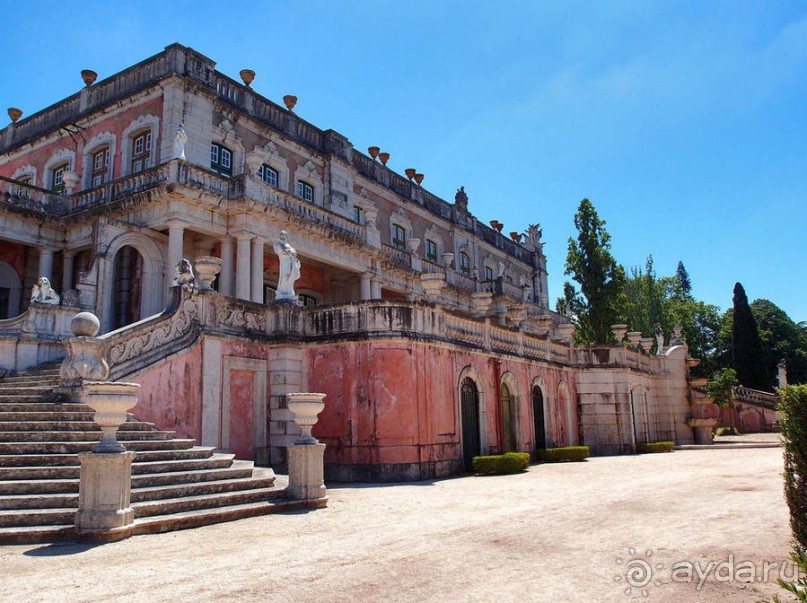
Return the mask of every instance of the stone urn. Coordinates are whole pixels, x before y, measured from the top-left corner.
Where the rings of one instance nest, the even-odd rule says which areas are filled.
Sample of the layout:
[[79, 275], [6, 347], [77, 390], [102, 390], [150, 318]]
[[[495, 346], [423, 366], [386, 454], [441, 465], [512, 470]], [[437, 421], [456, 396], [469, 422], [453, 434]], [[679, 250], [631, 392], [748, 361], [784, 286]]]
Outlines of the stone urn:
[[414, 176], [414, 180], [419, 187], [422, 183], [425, 177], [425, 175], [421, 173], [416, 173]]
[[376, 160], [380, 151], [380, 147], [374, 145], [368, 147], [368, 152], [372, 159]]
[[283, 97], [283, 101], [288, 111], [292, 112], [298, 100], [298, 97], [294, 95], [286, 95]]
[[421, 242], [420, 238], [410, 238], [406, 240], [407, 249], [412, 255], [416, 254]]
[[214, 256], [199, 256], [194, 261], [194, 267], [199, 283], [199, 289], [202, 291], [209, 291], [213, 290], [212, 284], [221, 270], [222, 263], [222, 259]]
[[68, 194], [72, 194], [78, 184], [80, 180], [80, 176], [76, 172], [65, 170], [63, 173], [63, 179], [65, 192]]
[[416, 173], [416, 169], [414, 168], [406, 168], [404, 171], [405, 174], [410, 181], [414, 178]]
[[296, 423], [300, 428], [302, 433], [293, 443], [296, 445], [307, 445], [318, 444], [319, 442], [311, 433], [313, 427], [316, 423], [318, 414], [321, 413], [325, 406], [324, 401], [325, 393], [290, 393], [286, 395], [288, 408], [294, 415]]
[[617, 343], [621, 345], [624, 339], [627, 332], [628, 326], [627, 324], [615, 324], [610, 326]]
[[389, 152], [381, 152], [377, 155], [382, 164], [383, 164], [385, 167], [391, 156]]
[[649, 354], [654, 342], [654, 338], [650, 337], [644, 337], [640, 339], [641, 346], [644, 351]]
[[89, 69], [85, 69], [81, 71], [82, 82], [83, 81], [87, 87], [92, 86], [97, 79], [98, 75], [95, 71]]
[[635, 331], [633, 332], [627, 332], [627, 336], [630, 343], [634, 348], [638, 348], [640, 345], [642, 333]]
[[571, 344], [576, 328], [574, 324], [568, 323], [564, 323], [557, 326], [560, 336], [560, 340], [564, 343]]
[[82, 402], [92, 408], [95, 412], [94, 420], [101, 428], [103, 434], [100, 442], [91, 449], [95, 453], [117, 453], [124, 452], [125, 448], [116, 438], [117, 429], [127, 420], [127, 411], [137, 404], [137, 395], [140, 385], [136, 383], [91, 381], [83, 383]]
[[471, 304], [475, 315], [481, 318], [485, 317], [492, 302], [493, 294], [487, 290], [482, 292], [475, 292], [471, 294]]
[[526, 305], [520, 304], [508, 307], [508, 320], [518, 329], [520, 329], [522, 324], [526, 321], [528, 314], [528, 309]]
[[18, 108], [12, 107], [7, 109], [8, 114], [13, 123], [17, 122], [23, 114], [23, 111]]
[[422, 286], [429, 300], [429, 304], [436, 304], [440, 294], [446, 285], [445, 276], [441, 273], [424, 273], [420, 275]]
[[239, 73], [242, 80], [247, 87], [251, 87], [251, 85], [255, 78], [256, 74], [254, 70], [248, 69], [242, 69]]
[[264, 161], [262, 154], [252, 151], [247, 153], [245, 159], [251, 175], [256, 175]]
[[446, 269], [450, 268], [454, 258], [454, 254], [450, 252], [446, 252], [441, 254], [443, 265]]

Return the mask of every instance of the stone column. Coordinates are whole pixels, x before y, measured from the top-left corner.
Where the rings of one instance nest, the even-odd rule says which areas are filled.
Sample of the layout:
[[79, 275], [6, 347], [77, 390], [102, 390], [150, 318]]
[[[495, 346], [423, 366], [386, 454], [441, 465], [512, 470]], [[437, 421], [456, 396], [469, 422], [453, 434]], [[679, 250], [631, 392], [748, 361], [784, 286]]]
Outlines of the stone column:
[[371, 273], [362, 273], [360, 276], [360, 294], [361, 300], [367, 300], [371, 299], [372, 294], [371, 287]]
[[67, 290], [73, 288], [72, 276], [73, 268], [74, 252], [67, 250], [63, 252], [62, 287], [62, 295]]
[[251, 301], [259, 303], [263, 303], [264, 275], [264, 250], [265, 240], [256, 237], [252, 244], [251, 254], [252, 258], [251, 271]]
[[381, 288], [381, 284], [380, 280], [376, 277], [371, 279], [371, 299], [381, 299], [382, 297]]
[[219, 277], [219, 292], [223, 295], [232, 296], [234, 292], [233, 257], [233, 242], [231, 237], [225, 237], [220, 240], [222, 265]]
[[251, 300], [250, 255], [251, 241], [252, 235], [243, 233], [237, 236], [237, 261], [235, 294], [239, 299]]
[[174, 284], [174, 272], [177, 265], [183, 257], [184, 235], [184, 225], [176, 222], [168, 222], [169, 231], [168, 246], [167, 265], [165, 271], [165, 301], [167, 302], [170, 297], [171, 288]]
[[54, 250], [47, 248], [43, 248], [40, 250], [38, 270], [38, 277], [46, 277], [52, 283], [53, 259]]

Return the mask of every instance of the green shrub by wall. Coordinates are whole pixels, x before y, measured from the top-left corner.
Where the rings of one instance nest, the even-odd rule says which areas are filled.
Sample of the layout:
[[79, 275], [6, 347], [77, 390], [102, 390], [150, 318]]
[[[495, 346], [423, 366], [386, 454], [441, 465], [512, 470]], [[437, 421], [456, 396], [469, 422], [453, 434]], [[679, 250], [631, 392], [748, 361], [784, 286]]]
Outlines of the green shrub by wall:
[[674, 448], [674, 442], [670, 441], [662, 441], [660, 442], [637, 443], [636, 447], [637, 453], [643, 454], [646, 453], [653, 453], [672, 452]]
[[476, 473], [485, 474], [506, 474], [515, 473], [525, 470], [529, 464], [530, 458], [529, 453], [521, 452], [509, 452], [501, 455], [476, 456], [473, 460], [473, 468]]
[[785, 492], [790, 511], [790, 521], [796, 545], [797, 555], [807, 555], [807, 385], [788, 386], [780, 390], [781, 399], [779, 409], [782, 414], [781, 425], [784, 441], [785, 473], [784, 471]]
[[560, 462], [569, 461], [576, 462], [583, 461], [590, 456], [589, 446], [569, 446], [567, 447], [561, 447], [545, 449], [541, 449], [537, 451], [537, 457], [539, 461], [546, 462]]

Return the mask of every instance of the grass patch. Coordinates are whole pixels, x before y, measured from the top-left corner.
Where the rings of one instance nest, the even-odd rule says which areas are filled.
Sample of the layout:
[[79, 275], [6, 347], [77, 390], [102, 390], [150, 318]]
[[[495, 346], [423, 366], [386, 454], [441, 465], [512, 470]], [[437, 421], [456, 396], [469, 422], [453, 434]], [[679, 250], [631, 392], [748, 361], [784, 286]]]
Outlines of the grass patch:
[[736, 427], [718, 427], [715, 432], [715, 436], [735, 436], [740, 434]]

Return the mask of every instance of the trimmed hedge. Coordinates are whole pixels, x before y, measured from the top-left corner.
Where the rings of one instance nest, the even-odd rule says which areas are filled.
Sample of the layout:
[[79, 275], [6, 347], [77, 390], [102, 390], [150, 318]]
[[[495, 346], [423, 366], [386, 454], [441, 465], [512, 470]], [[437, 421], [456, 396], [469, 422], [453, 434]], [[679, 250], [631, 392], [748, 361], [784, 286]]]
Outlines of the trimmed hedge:
[[659, 442], [637, 443], [636, 448], [637, 453], [641, 454], [650, 453], [659, 453], [672, 452], [674, 447], [674, 442], [670, 441], [661, 441]]
[[722, 426], [724, 427], [718, 427], [715, 432], [715, 436], [719, 437], [722, 436], [727, 436], [740, 435], [736, 427], [728, 427]]
[[578, 462], [583, 461], [589, 457], [590, 452], [588, 446], [570, 446], [566, 447], [561, 447], [545, 449], [538, 449], [537, 454], [538, 460], [544, 462], [565, 462], [563, 461]]
[[781, 424], [784, 443], [785, 470], [784, 475], [786, 499], [790, 510], [790, 522], [795, 541], [796, 553], [800, 556], [807, 556], [807, 385], [786, 386], [780, 390], [780, 401], [779, 410], [782, 414]]
[[473, 458], [473, 468], [476, 473], [483, 474], [508, 474], [517, 473], [526, 469], [530, 461], [530, 457], [529, 453], [521, 452], [510, 452], [500, 455], [477, 456]]

